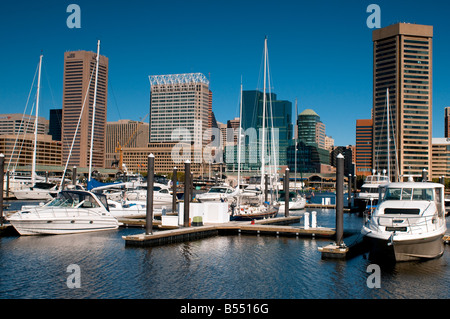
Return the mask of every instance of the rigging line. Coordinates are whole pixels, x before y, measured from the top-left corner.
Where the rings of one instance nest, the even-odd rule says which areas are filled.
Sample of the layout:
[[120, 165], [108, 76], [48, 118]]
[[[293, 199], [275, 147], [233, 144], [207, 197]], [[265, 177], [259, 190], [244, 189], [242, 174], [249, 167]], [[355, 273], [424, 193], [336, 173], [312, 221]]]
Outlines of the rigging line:
[[[22, 115], [22, 122], [23, 124], [23, 119], [27, 110], [29, 101], [31, 96], [32, 90], [34, 86], [35, 81], [39, 66], [39, 63], [38, 63], [33, 79], [28, 95], [26, 103], [25, 108]], [[8, 171], [11, 164], [12, 158], [14, 154], [17, 142], [20, 134], [17, 132], [16, 138], [12, 152], [7, 166], [7, 171]], [[14, 169], [15, 171], [15, 166]]]
[[117, 102], [117, 101], [114, 90], [112, 84], [110, 77], [108, 77], [108, 80], [109, 86], [111, 89], [111, 91], [113, 98], [117, 111], [119, 115], [119, 119], [122, 119], [119, 108]]
[[52, 100], [52, 103], [55, 108], [56, 106], [55, 100], [52, 88], [50, 84], [50, 80], [48, 74], [48, 72], [47, 72], [45, 64], [44, 63], [43, 67], [46, 77], [48, 86], [49, 88]]

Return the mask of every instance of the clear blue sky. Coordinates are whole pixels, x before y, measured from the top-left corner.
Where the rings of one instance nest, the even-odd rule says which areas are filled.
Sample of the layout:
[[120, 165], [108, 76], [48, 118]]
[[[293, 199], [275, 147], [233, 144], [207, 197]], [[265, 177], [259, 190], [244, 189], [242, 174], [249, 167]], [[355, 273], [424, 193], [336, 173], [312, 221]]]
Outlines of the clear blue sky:
[[[369, 118], [372, 104], [372, 31], [366, 24], [368, 4], [375, 3], [381, 7], [381, 27], [400, 22], [434, 25], [433, 124], [433, 137], [444, 137], [444, 107], [450, 105], [450, 5], [448, 1], [383, 1], [339, 0], [312, 1], [260, 0], [256, 1], [218, 0], [124, 1], [45, 0], [41, 1], [0, 1], [0, 113], [22, 113], [41, 51], [44, 53], [40, 114], [48, 118], [49, 109], [62, 107], [63, 52], [75, 50], [96, 50], [97, 39], [101, 39], [101, 53], [109, 58], [108, 122], [123, 119], [139, 120], [149, 113], [149, 75], [200, 72], [211, 78], [210, 86], [213, 93], [213, 110], [218, 121], [224, 122], [238, 115], [239, 88], [242, 75], [244, 90], [262, 89], [261, 73], [264, 36], [268, 36], [269, 54], [273, 91], [280, 99], [293, 101], [298, 98], [299, 112], [307, 108], [314, 109], [326, 125], [327, 135], [333, 136], [336, 145], [355, 144], [355, 119]], [[69, 29], [65, 23], [69, 14], [65, 11], [72, 2], [81, 7], [81, 29]]]

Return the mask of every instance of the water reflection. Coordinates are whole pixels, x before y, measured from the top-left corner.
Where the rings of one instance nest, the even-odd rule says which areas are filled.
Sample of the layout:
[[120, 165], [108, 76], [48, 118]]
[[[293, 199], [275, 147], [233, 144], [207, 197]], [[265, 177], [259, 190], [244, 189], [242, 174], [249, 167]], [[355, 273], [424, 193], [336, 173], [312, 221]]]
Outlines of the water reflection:
[[[318, 247], [328, 244], [332, 239], [243, 235], [216, 236], [195, 241], [154, 247], [126, 247], [122, 236], [140, 233], [144, 230], [131, 228], [95, 233], [58, 236], [23, 237], [13, 236], [0, 238], [0, 298], [213, 298], [258, 298], [262, 299], [349, 298], [367, 299], [378, 298], [449, 298], [450, 271], [449, 266], [450, 247], [446, 244], [444, 256], [427, 262], [400, 263], [393, 265], [381, 265], [381, 288], [368, 288], [367, 283], [368, 274], [367, 267], [372, 263], [362, 254], [348, 260], [322, 260]], [[69, 289], [66, 284], [68, 275], [67, 266], [71, 264], [79, 264], [81, 271], [81, 289]], [[334, 227], [335, 215], [333, 210], [316, 210], [319, 226]], [[345, 229], [359, 229], [363, 220], [352, 214], [344, 214]]]

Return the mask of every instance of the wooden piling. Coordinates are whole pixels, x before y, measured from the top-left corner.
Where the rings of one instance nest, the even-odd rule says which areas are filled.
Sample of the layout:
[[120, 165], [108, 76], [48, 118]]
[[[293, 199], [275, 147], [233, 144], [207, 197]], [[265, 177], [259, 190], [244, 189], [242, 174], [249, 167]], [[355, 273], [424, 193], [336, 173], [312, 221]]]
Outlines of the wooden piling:
[[173, 169], [172, 182], [172, 213], [175, 213], [177, 209], [177, 167], [174, 167]]
[[152, 231], [153, 225], [152, 226], [153, 218], [153, 197], [154, 175], [154, 155], [150, 154], [148, 157], [147, 180], [147, 191], [146, 224], [146, 235], [154, 234], [153, 233], [153, 229]]
[[3, 196], [4, 178], [4, 158], [5, 160], [4, 154], [0, 154], [0, 197], [0, 225], [3, 226], [4, 217], [3, 214]]
[[343, 197], [344, 175], [344, 157], [341, 153], [337, 156], [336, 179], [336, 245], [340, 247], [343, 243]]
[[73, 166], [72, 175], [72, 185], [76, 185], [77, 179], [77, 167], [75, 166]]
[[189, 218], [190, 198], [190, 188], [191, 183], [190, 178], [191, 177], [190, 162], [188, 159], [185, 163], [185, 172], [184, 193], [184, 207], [183, 226], [185, 227], [189, 227]]
[[285, 195], [285, 213], [284, 211], [285, 217], [289, 217], [289, 179], [289, 168], [286, 168], [285, 171], [284, 185]]

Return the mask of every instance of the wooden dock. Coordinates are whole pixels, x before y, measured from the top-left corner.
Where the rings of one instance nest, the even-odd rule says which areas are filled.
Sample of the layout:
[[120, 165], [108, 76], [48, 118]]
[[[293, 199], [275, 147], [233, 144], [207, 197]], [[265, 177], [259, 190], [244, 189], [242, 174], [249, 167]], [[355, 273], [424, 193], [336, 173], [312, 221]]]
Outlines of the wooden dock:
[[335, 235], [335, 230], [330, 228], [309, 228], [280, 225], [298, 222], [301, 216], [292, 216], [290, 217], [282, 217], [251, 222], [232, 222], [192, 227], [183, 227], [176, 229], [158, 231], [148, 235], [144, 234], [131, 235], [122, 237], [125, 241], [126, 245], [137, 246], [155, 246], [193, 240], [220, 235], [235, 234], [255, 234], [279, 236], [300, 236], [331, 237]]

